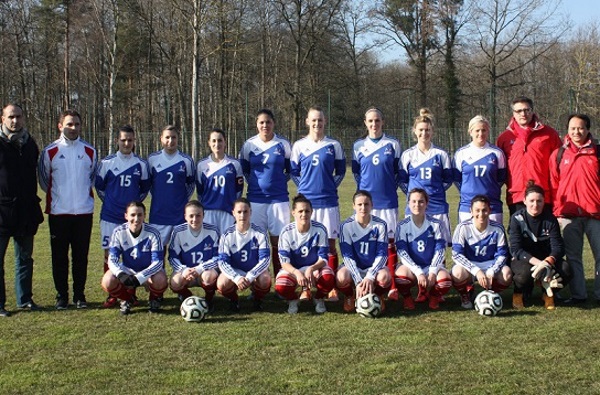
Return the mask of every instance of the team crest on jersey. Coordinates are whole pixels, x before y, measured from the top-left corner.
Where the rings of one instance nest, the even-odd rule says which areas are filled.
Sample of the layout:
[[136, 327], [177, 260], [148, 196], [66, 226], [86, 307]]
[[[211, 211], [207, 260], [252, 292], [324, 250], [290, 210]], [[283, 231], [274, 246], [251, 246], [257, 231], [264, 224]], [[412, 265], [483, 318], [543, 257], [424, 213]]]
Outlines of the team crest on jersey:
[[203, 249], [206, 251], [209, 250], [212, 250], [212, 245], [211, 243], [207, 243], [207, 245], [206, 243]]
[[496, 159], [495, 157], [491, 157], [493, 158], [488, 159], [487, 163], [492, 164], [496, 164]]
[[259, 248], [258, 240], [254, 237], [251, 241], [250, 248], [254, 250]]
[[181, 164], [178, 170], [178, 172], [185, 172], [186, 170], [184, 165], [182, 164]]
[[372, 231], [371, 229], [369, 236], [369, 240], [375, 240], [379, 237], [378, 236], [379, 233], [377, 229], [373, 229]]
[[333, 146], [329, 146], [326, 151], [326, 154], [329, 155], [334, 155], [334, 150]]
[[134, 169], [133, 175], [138, 176], [142, 175], [141, 174], [139, 170], [140, 169], [136, 169], [135, 171]]
[[274, 150], [273, 154], [274, 152], [274, 155], [281, 155], [281, 149], [282, 148], [278, 147]]
[[226, 174], [230, 174], [234, 173], [234, 170], [228, 167], [226, 170]]
[[440, 167], [441, 165], [439, 160], [437, 157], [433, 159], [433, 161], [432, 166], [436, 167]]
[[393, 148], [392, 150], [391, 146], [387, 146], [385, 150], [384, 151], [384, 155], [392, 155], [393, 153]]
[[150, 247], [150, 240], [146, 240], [146, 241], [143, 245], [141, 251], [144, 252], [150, 252], [151, 248]]

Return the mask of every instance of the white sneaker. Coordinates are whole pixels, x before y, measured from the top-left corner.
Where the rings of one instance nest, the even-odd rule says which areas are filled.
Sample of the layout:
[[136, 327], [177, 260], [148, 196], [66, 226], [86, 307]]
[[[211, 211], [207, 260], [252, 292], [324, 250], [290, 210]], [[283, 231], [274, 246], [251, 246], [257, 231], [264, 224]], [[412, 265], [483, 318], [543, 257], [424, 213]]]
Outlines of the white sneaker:
[[322, 314], [326, 312], [327, 310], [323, 299], [314, 299], [315, 308], [315, 312], [318, 314]]
[[463, 309], [467, 309], [470, 310], [474, 308], [473, 304], [470, 299], [470, 295], [469, 293], [465, 293], [460, 295], [461, 301], [461, 306]]
[[297, 298], [296, 300], [292, 300], [288, 301], [288, 313], [291, 314], [297, 314], [299, 309], [299, 301]]

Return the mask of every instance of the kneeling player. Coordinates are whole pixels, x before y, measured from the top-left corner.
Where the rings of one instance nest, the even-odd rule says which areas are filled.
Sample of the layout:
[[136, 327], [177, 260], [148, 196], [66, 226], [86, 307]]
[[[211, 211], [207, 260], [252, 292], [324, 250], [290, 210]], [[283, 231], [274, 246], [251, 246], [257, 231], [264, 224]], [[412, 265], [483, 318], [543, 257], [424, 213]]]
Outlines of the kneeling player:
[[398, 223], [395, 237], [398, 256], [402, 265], [398, 265], [395, 274], [396, 286], [403, 298], [404, 309], [412, 311], [415, 307], [414, 300], [410, 292], [411, 288], [418, 284], [419, 292], [417, 299], [420, 302], [429, 299], [429, 308], [438, 310], [440, 300], [450, 289], [452, 283], [450, 275], [445, 268], [445, 256], [446, 242], [441, 229], [441, 223], [436, 219], [426, 213], [429, 197], [424, 189], [414, 188], [408, 193], [408, 203], [411, 215]]
[[292, 211], [295, 221], [285, 227], [280, 236], [278, 249], [282, 270], [277, 274], [275, 290], [289, 302], [288, 313], [293, 314], [298, 313], [298, 305], [300, 300], [296, 291], [297, 286], [302, 286], [306, 300], [310, 298], [310, 289], [314, 286], [317, 290], [314, 301], [316, 313], [321, 314], [327, 312], [323, 298], [333, 289], [335, 282], [334, 271], [327, 265], [328, 253], [328, 234], [323, 224], [311, 220], [313, 210], [311, 202], [304, 195], [300, 194], [293, 199]]
[[337, 287], [345, 296], [344, 309], [347, 313], [355, 310], [355, 299], [371, 293], [377, 294], [381, 298], [383, 312], [383, 295], [387, 294], [391, 281], [391, 275], [386, 265], [388, 253], [388, 235], [386, 222], [378, 217], [370, 215], [373, 207], [371, 193], [359, 189], [353, 196], [353, 207], [356, 213], [343, 222], [340, 233], [340, 246], [344, 264], [338, 271], [336, 277]]
[[169, 244], [169, 261], [173, 269], [173, 273], [170, 280], [170, 288], [179, 295], [181, 301], [193, 294], [188, 287], [199, 286], [205, 290], [205, 298], [211, 311], [213, 306], [212, 302], [216, 288], [218, 260], [218, 247], [220, 235], [216, 226], [203, 222], [204, 214], [204, 208], [198, 200], [192, 200], [185, 205], [185, 217], [186, 223], [176, 226], [173, 230]]
[[101, 284], [103, 289], [113, 297], [121, 299], [120, 310], [122, 314], [129, 314], [133, 300], [132, 295], [128, 290], [143, 285], [150, 294], [149, 301], [149, 312], [157, 312], [160, 308], [159, 300], [167, 288], [167, 278], [164, 271], [163, 258], [163, 248], [158, 230], [144, 222], [146, 211], [144, 204], [140, 202], [132, 202], [127, 206], [125, 215], [126, 223], [116, 228], [112, 235], [109, 247], [109, 270], [104, 274]]
[[466, 309], [473, 309], [472, 301], [474, 290], [473, 277], [476, 277], [480, 285], [484, 288], [499, 292], [505, 289], [512, 283], [512, 271], [506, 264], [508, 250], [503, 226], [499, 223], [489, 220], [490, 210], [490, 201], [485, 195], [476, 195], [471, 201], [471, 212], [472, 218], [459, 224], [455, 230], [452, 242], [452, 257], [455, 264], [452, 268], [451, 273], [453, 284], [461, 298], [461, 306]]
[[251, 209], [250, 202], [245, 198], [239, 198], [233, 203], [233, 215], [236, 221], [235, 225], [227, 229], [221, 238], [219, 245], [219, 266], [222, 272], [217, 279], [217, 287], [220, 293], [230, 300], [230, 310], [239, 312], [239, 299], [237, 291], [251, 288], [255, 310], [262, 310], [262, 300], [269, 291], [271, 286], [271, 277], [268, 270], [270, 262], [270, 245], [268, 236], [265, 230], [251, 223]]

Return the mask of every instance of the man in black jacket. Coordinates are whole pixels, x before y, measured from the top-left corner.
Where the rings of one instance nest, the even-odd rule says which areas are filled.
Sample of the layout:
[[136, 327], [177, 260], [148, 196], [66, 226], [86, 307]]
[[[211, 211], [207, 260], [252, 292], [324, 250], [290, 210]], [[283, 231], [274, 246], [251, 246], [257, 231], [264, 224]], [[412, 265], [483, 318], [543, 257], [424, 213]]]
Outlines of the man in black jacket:
[[4, 276], [4, 258], [11, 236], [14, 240], [15, 258], [15, 288], [18, 308], [36, 311], [40, 309], [32, 299], [33, 249], [33, 241], [39, 225], [44, 220], [40, 205], [40, 200], [37, 195], [37, 161], [39, 154], [39, 149], [35, 141], [24, 126], [23, 112], [20, 106], [13, 104], [7, 104], [2, 111], [2, 122], [0, 134], [0, 317], [6, 317], [11, 314], [5, 309], [6, 295]]

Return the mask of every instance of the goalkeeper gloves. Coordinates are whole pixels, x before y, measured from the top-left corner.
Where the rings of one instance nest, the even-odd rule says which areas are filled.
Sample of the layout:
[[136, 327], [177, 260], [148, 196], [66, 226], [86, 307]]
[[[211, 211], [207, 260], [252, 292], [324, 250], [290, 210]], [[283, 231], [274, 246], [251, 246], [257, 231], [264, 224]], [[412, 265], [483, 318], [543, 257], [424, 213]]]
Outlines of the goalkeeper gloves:
[[120, 282], [124, 285], [130, 287], [136, 287], [140, 285], [140, 284], [137, 278], [133, 275], [122, 272], [117, 277]]
[[563, 280], [559, 273], [554, 273], [551, 277], [549, 281], [542, 281], [542, 285], [546, 292], [546, 293], [549, 297], [553, 297], [553, 288], [558, 289], [565, 287], [562, 283]]
[[539, 279], [545, 281], [550, 281], [553, 271], [552, 266], [545, 260], [540, 263], [531, 267], [531, 275], [535, 280]]

